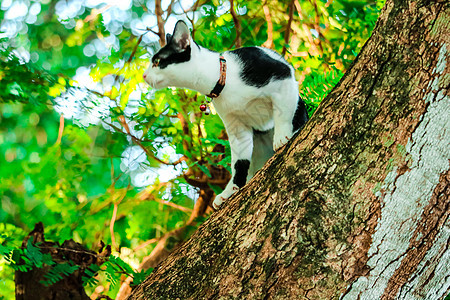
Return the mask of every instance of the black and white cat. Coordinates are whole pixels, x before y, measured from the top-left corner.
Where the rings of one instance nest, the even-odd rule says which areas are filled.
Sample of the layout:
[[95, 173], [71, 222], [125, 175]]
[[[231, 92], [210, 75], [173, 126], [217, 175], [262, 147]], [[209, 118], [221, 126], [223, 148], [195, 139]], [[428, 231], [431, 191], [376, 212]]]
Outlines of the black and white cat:
[[193, 41], [186, 23], [178, 21], [172, 35], [167, 34], [167, 44], [152, 57], [152, 63], [143, 75], [146, 82], [155, 89], [171, 86], [187, 88], [215, 97], [212, 104], [224, 123], [229, 139], [232, 157], [232, 178], [222, 193], [216, 196], [213, 205], [216, 209], [255, 174], [273, 154], [279, 148], [285, 144], [307, 121], [308, 117], [304, 102], [298, 97], [298, 85], [294, 75], [294, 70], [277, 52], [261, 47], [245, 47], [219, 54], [200, 46]]

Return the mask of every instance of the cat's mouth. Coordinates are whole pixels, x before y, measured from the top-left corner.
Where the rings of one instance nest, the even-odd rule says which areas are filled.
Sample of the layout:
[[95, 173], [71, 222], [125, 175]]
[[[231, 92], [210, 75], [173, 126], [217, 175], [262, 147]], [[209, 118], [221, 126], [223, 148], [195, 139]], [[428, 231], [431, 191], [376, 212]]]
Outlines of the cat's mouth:
[[154, 81], [148, 82], [149, 84], [152, 88], [156, 88], [156, 89], [160, 88], [164, 80], [157, 80], [159, 81]]

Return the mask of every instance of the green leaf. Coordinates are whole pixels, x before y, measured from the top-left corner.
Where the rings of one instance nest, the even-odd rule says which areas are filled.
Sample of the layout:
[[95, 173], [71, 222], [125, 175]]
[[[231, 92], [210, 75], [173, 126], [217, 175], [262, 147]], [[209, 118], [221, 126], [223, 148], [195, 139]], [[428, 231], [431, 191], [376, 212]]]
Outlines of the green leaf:
[[206, 173], [204, 174], [211, 178], [211, 174], [209, 170], [206, 166], [203, 165], [198, 162], [195, 162], [194, 165], [198, 166], [203, 173]]

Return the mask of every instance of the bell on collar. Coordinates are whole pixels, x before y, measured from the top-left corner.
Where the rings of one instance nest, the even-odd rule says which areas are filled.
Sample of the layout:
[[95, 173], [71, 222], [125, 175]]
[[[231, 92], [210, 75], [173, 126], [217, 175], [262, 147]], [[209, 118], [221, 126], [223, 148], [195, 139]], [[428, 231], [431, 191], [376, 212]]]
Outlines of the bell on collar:
[[210, 101], [207, 101], [207, 103], [202, 103], [199, 107], [200, 111], [204, 112], [206, 114], [204, 115], [209, 115], [211, 112], [209, 105]]

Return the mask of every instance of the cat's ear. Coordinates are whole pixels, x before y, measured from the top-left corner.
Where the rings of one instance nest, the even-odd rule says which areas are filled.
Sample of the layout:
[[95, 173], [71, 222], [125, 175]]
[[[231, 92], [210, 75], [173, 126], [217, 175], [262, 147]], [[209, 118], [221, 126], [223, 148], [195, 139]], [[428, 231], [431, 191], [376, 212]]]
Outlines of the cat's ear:
[[168, 33], [167, 35], [166, 33], [166, 44], [169, 44], [171, 42], [172, 36], [172, 35]]
[[184, 21], [178, 21], [176, 24], [171, 41], [171, 42], [177, 51], [180, 52], [184, 51], [190, 44], [190, 33], [189, 29], [187, 25]]

